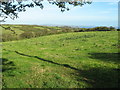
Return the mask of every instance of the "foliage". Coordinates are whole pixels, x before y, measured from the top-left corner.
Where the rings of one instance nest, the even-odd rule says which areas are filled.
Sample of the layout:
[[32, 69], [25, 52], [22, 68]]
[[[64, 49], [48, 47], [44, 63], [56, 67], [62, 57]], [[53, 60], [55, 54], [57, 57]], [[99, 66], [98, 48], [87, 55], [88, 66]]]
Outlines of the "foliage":
[[75, 31], [75, 32], [79, 32], [92, 31], [116, 31], [115, 27], [109, 26], [111, 27], [99, 26], [101, 27], [88, 28], [79, 28], [76, 30]]
[[36, 32], [33, 33], [35, 33], [35, 37], [38, 37], [43, 36], [48, 34], [48, 32], [45, 28], [45, 30], [41, 30]]
[[11, 41], [16, 40], [19, 38], [15, 35], [11, 34], [2, 34], [2, 40], [3, 42], [7, 41]]
[[25, 32], [21, 34], [20, 33], [20, 38], [24, 38], [22, 39], [27, 38], [29, 38], [27, 39], [35, 37], [33, 32], [28, 31], [26, 32]]
[[117, 29], [117, 31], [120, 31], [120, 29]]
[[96, 27], [91, 30], [95, 31], [110, 31], [115, 30], [115, 28], [111, 26], [112, 27]]

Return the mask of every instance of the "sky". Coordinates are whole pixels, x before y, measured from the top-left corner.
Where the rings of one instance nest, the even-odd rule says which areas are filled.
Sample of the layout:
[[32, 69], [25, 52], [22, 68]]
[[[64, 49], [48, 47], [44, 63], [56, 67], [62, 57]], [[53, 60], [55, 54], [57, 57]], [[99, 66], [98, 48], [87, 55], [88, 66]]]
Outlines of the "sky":
[[70, 6], [70, 11], [66, 11], [62, 13], [58, 7], [57, 9], [57, 6], [49, 4], [47, 1], [44, 1], [43, 6], [44, 4], [44, 8], [42, 11], [39, 7], [31, 8], [27, 8], [27, 11], [25, 12], [21, 12], [17, 15], [20, 17], [14, 20], [8, 19], [5, 20], [7, 21], [2, 24], [23, 24], [40, 25], [59, 25], [76, 26], [112, 26], [117, 27], [118, 25], [118, 2], [111, 2], [113, 1], [104, 2], [105, 0], [102, 2], [97, 2], [94, 0], [93, 0], [92, 4], [85, 4], [84, 6], [80, 7], [81, 6], [73, 7], [75, 6]]

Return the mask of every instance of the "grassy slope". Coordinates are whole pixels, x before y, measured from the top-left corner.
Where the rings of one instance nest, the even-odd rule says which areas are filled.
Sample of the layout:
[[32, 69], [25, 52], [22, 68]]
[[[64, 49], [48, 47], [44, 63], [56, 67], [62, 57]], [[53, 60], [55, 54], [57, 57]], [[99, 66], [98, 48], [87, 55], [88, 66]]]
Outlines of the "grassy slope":
[[[7, 28], [8, 27], [12, 27], [10, 28], [16, 32], [16, 34], [20, 34], [24, 32], [18, 28], [23, 27], [20, 25], [2, 25]], [[3, 34], [12, 34], [13, 32], [7, 29], [6, 31], [4, 28], [1, 28]]]
[[[53, 31], [53, 29], [56, 30], [61, 30], [61, 28], [59, 27], [54, 27], [44, 26], [30, 25], [2, 25], [5, 27], [11, 27], [11, 29], [15, 31], [17, 35], [18, 33], [18, 35], [24, 32], [25, 31], [29, 31], [36, 32], [41, 30], [45, 30], [45, 29], [49, 31], [52, 29]], [[9, 30], [4, 30], [4, 29], [0, 27], [3, 32], [3, 33], [7, 34], [11, 34], [14, 33]]]
[[[45, 26], [31, 25], [11, 25], [3, 24], [5, 25], [1, 25], [5, 28], [0, 27], [0, 29], [2, 32], [2, 37], [0, 34], [0, 40], [1, 38], [3, 42], [8, 41], [18, 40], [26, 38], [30, 37], [29, 38], [44, 36], [43, 35], [45, 36], [46, 35], [47, 35], [59, 33], [63, 33], [62, 29], [63, 30], [66, 28], [64, 27], [65, 28], [59, 27]], [[72, 29], [77, 30], [75, 28], [71, 28], [69, 27], [70, 30], [68, 31], [74, 30]], [[9, 28], [10, 26], [11, 30]], [[29, 33], [29, 34], [26, 33], [30, 32]], [[22, 33], [22, 37], [21, 35]], [[14, 31], [11, 31], [12, 30]]]
[[117, 37], [118, 39], [117, 31], [111, 31], [109, 32], [89, 32], [71, 33], [55, 35], [45, 36], [38, 38], [29, 39], [17, 41], [5, 42], [3, 44], [3, 65], [4, 63], [3, 72], [3, 88], [35, 88], [64, 88], [76, 88], [103, 87], [117, 87], [117, 79], [118, 75], [117, 70], [119, 61], [117, 60], [118, 56], [117, 51], [118, 51], [117, 46]]

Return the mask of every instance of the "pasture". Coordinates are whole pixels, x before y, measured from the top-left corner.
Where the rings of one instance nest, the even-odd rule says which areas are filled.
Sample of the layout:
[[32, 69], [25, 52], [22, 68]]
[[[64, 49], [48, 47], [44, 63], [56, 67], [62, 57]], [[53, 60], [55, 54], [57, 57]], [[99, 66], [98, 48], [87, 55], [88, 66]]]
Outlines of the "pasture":
[[[118, 59], [118, 31], [96, 31], [92, 32], [76, 32], [64, 33], [46, 36], [44, 36], [33, 38], [20, 40], [4, 42], [1, 44], [3, 45], [2, 49], [2, 69], [3, 88], [101, 88], [99, 87], [106, 88], [111, 88], [118, 87], [118, 69], [119, 71], [118, 66], [120, 62]], [[18, 34], [22, 33], [22, 31], [18, 29]], [[43, 29], [42, 27], [39, 29]], [[35, 28], [38, 29], [38, 27]]]

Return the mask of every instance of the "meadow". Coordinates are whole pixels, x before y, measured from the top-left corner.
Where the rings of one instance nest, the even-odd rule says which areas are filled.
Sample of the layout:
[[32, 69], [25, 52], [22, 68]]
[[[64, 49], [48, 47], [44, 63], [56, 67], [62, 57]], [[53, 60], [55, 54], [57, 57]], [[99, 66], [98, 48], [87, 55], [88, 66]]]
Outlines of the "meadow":
[[[67, 33], [62, 32], [58, 34], [48, 35], [31, 38], [28, 39], [26, 38], [19, 40], [9, 40], [6, 42], [2, 42], [2, 74], [3, 88], [115, 88], [119, 86], [118, 83], [119, 75], [120, 75], [119, 71], [118, 66], [120, 62], [118, 59], [118, 54], [119, 56], [118, 49], [119, 48], [118, 41], [118, 32], [120, 31], [102, 31], [80, 32], [72, 32], [73, 28], [71, 28], [71, 32]], [[19, 35], [25, 31], [25, 27], [24, 30], [20, 29], [21, 26], [18, 25], [16, 30], [17, 34], [18, 35]], [[49, 32], [52, 29], [62, 30], [64, 28], [56, 27], [49, 27], [49, 30], [47, 26], [46, 27]], [[37, 32], [37, 30], [41, 29], [45, 30], [45, 25], [43, 29], [43, 27], [36, 27], [35, 31], [33, 32]], [[2, 33], [11, 33], [10, 31], [6, 31]], [[30, 27], [29, 29], [27, 28], [30, 32]], [[69, 29], [65, 29], [66, 31]]]

